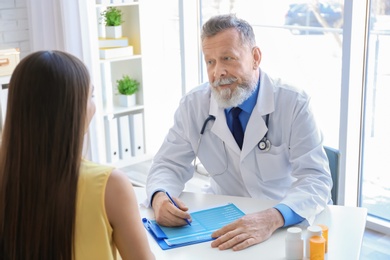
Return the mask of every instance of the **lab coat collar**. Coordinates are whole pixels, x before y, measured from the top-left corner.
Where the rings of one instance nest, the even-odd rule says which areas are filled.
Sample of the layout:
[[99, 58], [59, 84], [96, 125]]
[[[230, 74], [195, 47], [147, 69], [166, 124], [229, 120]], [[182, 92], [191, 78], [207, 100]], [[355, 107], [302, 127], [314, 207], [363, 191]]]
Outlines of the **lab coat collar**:
[[219, 107], [216, 101], [211, 94], [210, 99], [210, 108], [209, 113], [210, 115], [214, 115], [216, 119], [211, 129], [211, 133], [212, 132], [216, 135], [231, 149], [238, 154], [240, 154], [240, 150], [234, 138], [229, 129], [227, 124], [226, 117], [224, 109]]
[[264, 72], [260, 70], [260, 88], [258, 97], [256, 105], [254, 109], [258, 109], [259, 113], [261, 113], [261, 115], [266, 115], [271, 113], [275, 110], [274, 97], [274, 83], [272, 79]]
[[256, 149], [259, 142], [264, 136], [268, 130], [265, 120], [267, 114], [271, 114], [275, 110], [274, 101], [273, 82], [266, 73], [260, 70], [260, 88], [259, 93], [256, 104], [249, 119], [246, 129], [244, 137], [244, 141], [242, 149], [241, 159], [245, 158], [252, 149]]

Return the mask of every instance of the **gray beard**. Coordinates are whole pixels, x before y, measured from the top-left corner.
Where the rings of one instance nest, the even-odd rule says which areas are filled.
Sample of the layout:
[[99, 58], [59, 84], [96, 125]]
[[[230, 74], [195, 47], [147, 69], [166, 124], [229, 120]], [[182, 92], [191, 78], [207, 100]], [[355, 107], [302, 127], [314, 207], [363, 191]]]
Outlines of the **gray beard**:
[[212, 96], [213, 96], [217, 103], [219, 107], [224, 109], [227, 108], [232, 107], [236, 107], [243, 103], [246, 100], [253, 94], [256, 88], [256, 82], [247, 82], [249, 83], [244, 83], [237, 86], [235, 90], [234, 89], [232, 92], [230, 88], [222, 89], [221, 91], [217, 90], [217, 88], [213, 86], [214, 84], [211, 85]]

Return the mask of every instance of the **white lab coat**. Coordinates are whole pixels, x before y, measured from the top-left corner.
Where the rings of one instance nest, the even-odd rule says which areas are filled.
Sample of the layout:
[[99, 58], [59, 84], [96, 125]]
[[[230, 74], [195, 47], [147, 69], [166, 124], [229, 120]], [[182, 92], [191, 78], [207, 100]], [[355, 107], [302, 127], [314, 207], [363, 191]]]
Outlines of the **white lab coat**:
[[[323, 149], [322, 135], [316, 123], [309, 103], [310, 99], [305, 92], [283, 84], [270, 78], [266, 73], [260, 71], [260, 89], [256, 104], [247, 125], [241, 152], [227, 124], [224, 110], [219, 108], [211, 93], [208, 83], [203, 84], [183, 97], [175, 114], [174, 123], [160, 149], [156, 155], [147, 179], [148, 202], [155, 191], [162, 189], [169, 191], [173, 196], [179, 196], [183, 189], [186, 182], [192, 178], [194, 173], [193, 162], [198, 145], [201, 129], [208, 115], [214, 115], [216, 119], [208, 122], [199, 147], [198, 157], [205, 168], [211, 175], [209, 192], [218, 194], [271, 199], [287, 205], [298, 214], [311, 222], [314, 216], [323, 210], [327, 203], [331, 202], [331, 192], [332, 182], [326, 154]], [[267, 136], [272, 144], [270, 151], [261, 151], [258, 147], [258, 143], [269, 130]], [[264, 119], [270, 114], [269, 119], [268, 130]]]

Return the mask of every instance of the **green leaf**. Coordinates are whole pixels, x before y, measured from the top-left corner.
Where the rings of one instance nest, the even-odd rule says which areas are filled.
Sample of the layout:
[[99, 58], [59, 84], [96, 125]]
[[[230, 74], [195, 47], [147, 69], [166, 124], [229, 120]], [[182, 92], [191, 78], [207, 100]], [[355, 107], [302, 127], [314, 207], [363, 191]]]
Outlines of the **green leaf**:
[[123, 75], [122, 79], [116, 81], [117, 83], [118, 92], [123, 95], [131, 95], [136, 93], [139, 89], [139, 87], [140, 83], [136, 80], [131, 78], [127, 75]]
[[122, 11], [119, 9], [115, 7], [108, 7], [107, 9], [100, 13], [100, 14], [102, 17], [106, 26], [117, 26], [121, 25], [124, 21], [122, 19]]

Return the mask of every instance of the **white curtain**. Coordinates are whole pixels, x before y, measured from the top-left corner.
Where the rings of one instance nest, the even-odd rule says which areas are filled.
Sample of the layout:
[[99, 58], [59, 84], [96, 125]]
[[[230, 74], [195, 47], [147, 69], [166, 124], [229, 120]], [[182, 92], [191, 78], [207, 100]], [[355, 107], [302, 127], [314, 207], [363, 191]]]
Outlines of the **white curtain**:
[[[83, 60], [89, 69], [92, 75], [94, 71], [94, 63], [91, 57], [91, 46], [93, 42], [88, 36], [91, 29], [90, 24], [90, 14], [88, 14], [92, 0], [26, 0], [29, 20], [30, 43], [32, 52], [40, 50], [59, 50], [68, 52]], [[92, 120], [89, 133], [85, 138], [84, 155], [89, 159], [99, 161], [98, 156], [98, 149], [96, 146], [96, 121]]]
[[30, 29], [31, 51], [54, 49], [70, 52], [80, 58], [83, 58], [80, 21], [80, 11], [78, 0], [26, 0], [27, 4], [29, 19]]

